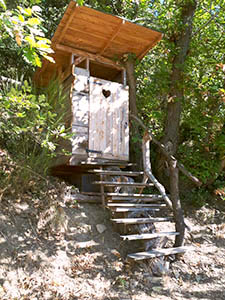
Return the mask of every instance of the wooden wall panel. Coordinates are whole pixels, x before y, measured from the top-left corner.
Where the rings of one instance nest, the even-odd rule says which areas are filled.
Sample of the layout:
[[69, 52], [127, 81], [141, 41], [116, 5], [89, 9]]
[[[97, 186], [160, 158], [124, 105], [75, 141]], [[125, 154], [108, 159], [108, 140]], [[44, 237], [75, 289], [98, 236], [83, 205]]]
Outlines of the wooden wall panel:
[[86, 150], [88, 147], [88, 137], [89, 115], [89, 85], [88, 83], [89, 73], [86, 69], [75, 68], [75, 74], [74, 89], [72, 93], [72, 110], [73, 114], [72, 121], [72, 129], [73, 137], [71, 138], [72, 148], [72, 154], [78, 157], [74, 162], [75, 165], [79, 160], [85, 159], [87, 156]]

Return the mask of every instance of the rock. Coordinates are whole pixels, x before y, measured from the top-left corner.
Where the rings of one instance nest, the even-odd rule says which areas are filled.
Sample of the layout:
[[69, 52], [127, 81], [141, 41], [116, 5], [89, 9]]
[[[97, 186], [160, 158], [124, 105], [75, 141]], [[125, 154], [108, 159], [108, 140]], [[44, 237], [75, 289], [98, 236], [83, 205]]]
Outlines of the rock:
[[131, 279], [130, 282], [130, 287], [133, 291], [138, 285], [140, 283], [136, 280], [134, 279]]
[[150, 279], [151, 283], [156, 284], [160, 284], [158, 285], [162, 284], [162, 278], [158, 277], [151, 277]]
[[169, 263], [164, 263], [166, 262], [162, 259], [164, 258], [154, 258], [156, 259], [152, 260], [150, 265], [151, 271], [154, 276], [159, 276], [159, 277], [168, 273], [169, 271]]
[[107, 229], [105, 225], [103, 224], [97, 224], [96, 227], [97, 231], [101, 234], [102, 233]]
[[157, 293], [161, 293], [163, 289], [164, 288], [159, 286], [156, 286], [152, 287], [152, 290]]

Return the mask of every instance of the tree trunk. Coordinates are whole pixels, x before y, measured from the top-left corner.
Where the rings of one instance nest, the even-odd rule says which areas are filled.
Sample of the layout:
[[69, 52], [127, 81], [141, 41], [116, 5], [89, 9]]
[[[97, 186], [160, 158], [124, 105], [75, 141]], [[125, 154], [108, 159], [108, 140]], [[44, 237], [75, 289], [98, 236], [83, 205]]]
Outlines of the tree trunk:
[[136, 88], [135, 69], [135, 61], [132, 57], [128, 57], [127, 62], [126, 60], [125, 65], [127, 76], [129, 87], [129, 107], [130, 113], [136, 116], [138, 115], [138, 113], [136, 103]]
[[174, 58], [173, 62], [171, 78], [171, 82], [170, 91], [167, 108], [167, 115], [165, 125], [165, 134], [163, 139], [163, 143], [165, 144], [170, 141], [172, 144], [171, 155], [175, 154], [177, 150], [179, 135], [179, 129], [180, 119], [182, 108], [182, 103], [184, 94], [183, 89], [183, 77], [184, 65], [187, 55], [191, 38], [192, 32], [192, 26], [194, 14], [196, 7], [196, 2], [192, 0], [187, 0], [183, 6], [181, 15], [182, 21], [182, 29], [178, 41], [175, 37], [175, 43], [177, 51], [178, 51]]
[[[167, 151], [173, 156], [176, 152], [178, 147], [179, 137], [179, 128], [182, 109], [182, 104], [184, 96], [183, 83], [184, 85], [183, 78], [184, 66], [187, 55], [189, 48], [192, 32], [192, 26], [194, 14], [196, 7], [196, 2], [193, 0], [186, 0], [182, 7], [181, 16], [182, 27], [179, 36], [175, 36], [171, 37], [174, 41], [176, 48], [176, 53], [173, 60], [171, 79], [170, 92], [168, 96], [167, 114], [165, 122], [164, 136], [162, 142], [165, 146]], [[161, 179], [165, 184], [165, 179], [159, 175], [165, 173], [165, 157], [161, 156], [158, 160], [157, 167], [157, 172]]]
[[170, 163], [170, 196], [172, 203], [175, 222], [176, 231], [180, 233], [176, 237], [174, 247], [178, 247], [183, 245], [184, 240], [185, 226], [184, 219], [179, 196], [179, 171], [177, 167], [177, 161], [175, 160], [170, 160], [169, 165]]
[[[125, 65], [127, 76], [129, 87], [129, 108], [130, 114], [131, 114], [137, 117], [138, 113], [137, 107], [136, 104], [136, 88], [135, 67], [135, 58], [132, 57], [132, 55], [128, 55], [128, 57], [125, 63]], [[141, 143], [142, 136], [139, 131], [134, 122], [132, 123], [130, 122], [131, 126], [130, 127], [130, 159], [131, 161], [136, 163], [137, 167], [132, 168], [135, 170], [140, 170], [142, 167], [142, 154], [141, 150], [142, 144]]]

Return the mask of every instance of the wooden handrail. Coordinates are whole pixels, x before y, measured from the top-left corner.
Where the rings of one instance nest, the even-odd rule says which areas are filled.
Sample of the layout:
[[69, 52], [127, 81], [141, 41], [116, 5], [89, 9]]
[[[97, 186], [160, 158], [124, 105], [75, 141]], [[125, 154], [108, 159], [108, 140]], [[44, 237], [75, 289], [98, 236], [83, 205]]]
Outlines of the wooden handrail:
[[152, 173], [151, 167], [150, 154], [150, 143], [153, 139], [152, 135], [150, 135], [148, 130], [146, 130], [142, 140], [142, 144], [143, 160], [144, 171], [149, 180], [153, 183], [160, 193], [168, 206], [173, 212], [174, 216], [176, 231], [180, 233], [176, 237], [174, 247], [178, 247], [183, 245], [184, 239], [185, 227], [189, 228], [185, 223], [181, 206], [179, 195], [179, 184], [178, 186], [179, 180], [178, 174], [179, 172], [177, 166], [177, 160], [173, 157], [167, 154], [169, 158], [170, 174], [170, 199], [167, 195], [164, 187], [155, 177]]
[[179, 170], [186, 176], [198, 187], [202, 186], [202, 182], [196, 177], [189, 172], [183, 165], [184, 164], [180, 164], [175, 157], [171, 155], [166, 151], [165, 146], [158, 141], [152, 134], [151, 132], [138, 117], [132, 114], [130, 114], [130, 117], [137, 121], [142, 128], [146, 131], [147, 131], [153, 143], [157, 145], [161, 153], [170, 161], [174, 161], [178, 162], [176, 164]]
[[143, 159], [144, 171], [147, 176], [150, 180], [155, 186], [159, 191], [165, 201], [171, 210], [173, 210], [172, 202], [170, 200], [166, 193], [164, 186], [158, 182], [158, 181], [152, 173], [151, 171], [150, 152], [150, 144], [151, 138], [147, 131], [144, 135], [143, 138], [142, 143]]

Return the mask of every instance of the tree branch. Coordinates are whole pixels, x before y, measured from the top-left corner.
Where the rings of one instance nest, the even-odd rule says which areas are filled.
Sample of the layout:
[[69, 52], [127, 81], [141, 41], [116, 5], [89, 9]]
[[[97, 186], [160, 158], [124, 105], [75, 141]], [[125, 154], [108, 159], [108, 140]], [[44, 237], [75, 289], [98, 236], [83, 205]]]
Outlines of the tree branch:
[[[168, 153], [165, 148], [165, 146], [158, 141], [157, 140], [153, 135], [150, 130], [147, 126], [145, 126], [143, 122], [136, 116], [132, 114], [129, 116], [139, 123], [142, 128], [148, 131], [149, 135], [151, 138], [153, 143], [157, 145], [158, 146], [161, 153], [170, 161], [176, 161], [176, 158]], [[196, 186], [200, 187], [202, 184], [202, 183], [198, 178], [194, 176], [181, 164], [177, 162], [177, 166], [181, 172], [191, 180]]]

